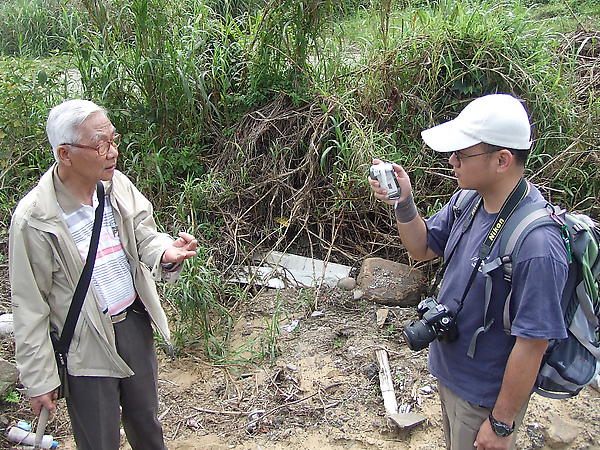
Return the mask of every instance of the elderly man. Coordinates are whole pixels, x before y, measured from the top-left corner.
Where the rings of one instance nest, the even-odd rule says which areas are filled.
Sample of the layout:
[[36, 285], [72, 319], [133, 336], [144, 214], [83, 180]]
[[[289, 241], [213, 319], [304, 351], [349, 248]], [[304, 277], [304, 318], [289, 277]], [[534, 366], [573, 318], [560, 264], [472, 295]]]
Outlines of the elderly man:
[[[447, 449], [514, 449], [516, 430], [521, 423], [549, 340], [567, 337], [560, 302], [568, 271], [568, 257], [558, 229], [554, 227], [540, 227], [528, 234], [513, 265], [512, 284], [505, 280], [501, 268], [490, 272], [492, 283], [491, 299], [486, 311], [486, 280], [480, 265], [498, 257], [498, 246], [489, 238], [501, 235], [506, 211], [545, 200], [540, 191], [524, 178], [525, 165], [531, 144], [531, 130], [527, 112], [519, 100], [507, 94], [492, 94], [474, 100], [454, 119], [422, 132], [423, 139], [433, 150], [447, 154], [460, 188], [474, 190], [479, 194], [458, 216], [455, 207], [461, 193], [455, 194], [443, 208], [427, 220], [421, 218], [414, 203], [409, 176], [401, 166], [393, 165], [402, 193], [397, 201], [389, 199], [387, 191], [377, 180], [369, 179], [376, 198], [394, 206], [400, 238], [411, 256], [418, 260], [427, 260], [443, 255], [446, 268], [437, 299], [448, 311], [454, 325], [439, 339], [429, 344], [429, 369], [438, 379]], [[510, 313], [512, 326], [509, 334], [503, 330], [504, 301], [511, 291]], [[486, 254], [481, 243], [488, 245]]]
[[[41, 177], [37, 185], [19, 203], [12, 218], [10, 233], [9, 262], [16, 346], [16, 359], [25, 393], [31, 398], [31, 406], [37, 415], [43, 406], [52, 412], [56, 409], [56, 388], [60, 385], [50, 332], [61, 332], [89, 249], [95, 209], [99, 199], [105, 202], [97, 254], [89, 288], [82, 306], [68, 354], [69, 392], [67, 405], [78, 449], [118, 450], [121, 421], [132, 449], [165, 449], [162, 429], [157, 417], [158, 404], [157, 385], [158, 364], [154, 345], [152, 323], [168, 343], [169, 335], [167, 319], [157, 294], [155, 281], [174, 282], [180, 273], [183, 261], [195, 255], [197, 242], [193, 236], [181, 232], [177, 240], [157, 231], [151, 204], [116, 167], [120, 139], [105, 110], [87, 100], [70, 100], [52, 108], [45, 128], [57, 162]], [[100, 180], [105, 188], [105, 198], [97, 199], [96, 188]]]

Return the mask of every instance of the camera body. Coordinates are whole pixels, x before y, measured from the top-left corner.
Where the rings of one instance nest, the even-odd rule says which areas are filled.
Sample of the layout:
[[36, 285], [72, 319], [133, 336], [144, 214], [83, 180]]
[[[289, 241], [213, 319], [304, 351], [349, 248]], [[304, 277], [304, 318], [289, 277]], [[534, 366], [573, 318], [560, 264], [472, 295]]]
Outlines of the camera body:
[[458, 331], [455, 320], [452, 313], [445, 305], [438, 303], [434, 297], [427, 297], [418, 304], [417, 308], [417, 312], [419, 319], [404, 326], [403, 333], [410, 350], [417, 351], [424, 349], [436, 338], [445, 343], [450, 343], [455, 341], [458, 337]]
[[385, 163], [373, 164], [370, 168], [370, 177], [379, 181], [381, 187], [386, 187], [389, 199], [399, 199], [401, 190], [397, 180], [395, 171], [391, 163]]

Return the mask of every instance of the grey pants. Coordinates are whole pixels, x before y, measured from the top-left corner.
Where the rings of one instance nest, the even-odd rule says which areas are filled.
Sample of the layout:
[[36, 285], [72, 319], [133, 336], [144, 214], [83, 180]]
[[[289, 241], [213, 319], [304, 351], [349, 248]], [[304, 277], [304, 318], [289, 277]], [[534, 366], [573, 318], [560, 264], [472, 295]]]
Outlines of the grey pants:
[[75, 441], [79, 450], [118, 450], [120, 441], [120, 426], [121, 420], [132, 450], [165, 450], [162, 429], [157, 417], [158, 407], [158, 365], [149, 316], [146, 312], [130, 311], [124, 321], [114, 324], [118, 353], [136, 374], [128, 378], [90, 377], [69, 377], [70, 398], [66, 399]]
[[[443, 421], [443, 427], [445, 436], [446, 444], [448, 450], [456, 450], [475, 449], [474, 443], [482, 423], [489, 417], [490, 409], [475, 405], [464, 400], [458, 396], [440, 382], [438, 382], [438, 389], [441, 401]], [[510, 449], [514, 449], [516, 444], [516, 437], [518, 430], [521, 425], [528, 406], [529, 399], [523, 407], [515, 419], [515, 429], [512, 435], [512, 440]]]

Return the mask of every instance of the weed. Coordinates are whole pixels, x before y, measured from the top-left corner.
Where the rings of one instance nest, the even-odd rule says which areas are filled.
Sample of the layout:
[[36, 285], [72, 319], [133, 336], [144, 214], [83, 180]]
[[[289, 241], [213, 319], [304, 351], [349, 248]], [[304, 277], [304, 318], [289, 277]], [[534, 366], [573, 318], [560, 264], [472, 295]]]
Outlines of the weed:
[[201, 342], [208, 357], [215, 362], [228, 360], [227, 339], [231, 331], [233, 320], [225, 304], [232, 302], [237, 299], [235, 286], [222, 283], [217, 269], [211, 264], [208, 252], [200, 247], [198, 257], [185, 261], [186, 267], [176, 285], [164, 287], [167, 298], [174, 304], [178, 312], [176, 322], [175, 347], [185, 345], [191, 341]]
[[266, 327], [265, 328], [265, 334], [263, 337], [262, 355], [272, 366], [276, 363], [276, 359], [281, 353], [281, 352], [278, 346], [278, 341], [280, 333], [281, 333], [279, 323], [280, 314], [286, 312], [281, 309], [282, 305], [281, 304], [280, 291], [277, 292], [276, 303], [274, 311], [270, 318], [264, 318]]
[[12, 389], [9, 389], [2, 397], [2, 401], [6, 403], [18, 403], [20, 400], [20, 395], [16, 390]]

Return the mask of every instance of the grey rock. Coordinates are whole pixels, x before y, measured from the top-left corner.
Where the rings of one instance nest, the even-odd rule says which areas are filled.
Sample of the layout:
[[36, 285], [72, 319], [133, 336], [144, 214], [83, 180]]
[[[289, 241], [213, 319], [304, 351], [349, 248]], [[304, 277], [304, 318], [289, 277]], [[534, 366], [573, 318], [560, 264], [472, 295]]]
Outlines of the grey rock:
[[577, 437], [579, 433], [579, 429], [575, 424], [567, 422], [556, 414], [551, 414], [549, 418], [551, 422], [550, 425], [546, 431], [547, 443], [551, 448], [561, 448], [566, 447], [572, 443]]
[[363, 299], [375, 301], [376, 303], [395, 306], [413, 306], [417, 305], [427, 290], [427, 286], [425, 277], [421, 270], [413, 268], [407, 265], [390, 261], [380, 258], [369, 258], [364, 261], [357, 279], [357, 283], [358, 289], [364, 292]]
[[7, 390], [8, 391], [15, 386], [18, 380], [18, 371], [16, 367], [8, 362], [4, 360], [0, 359], [0, 396], [6, 395]]
[[353, 290], [356, 286], [357, 284], [356, 280], [352, 277], [346, 277], [339, 280], [337, 286], [342, 289], [349, 291]]

